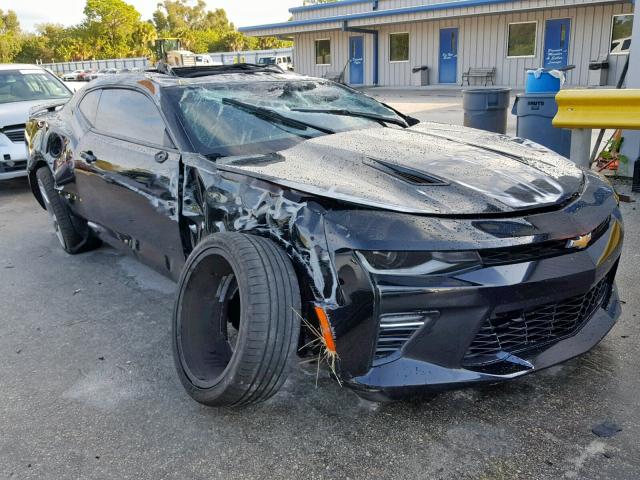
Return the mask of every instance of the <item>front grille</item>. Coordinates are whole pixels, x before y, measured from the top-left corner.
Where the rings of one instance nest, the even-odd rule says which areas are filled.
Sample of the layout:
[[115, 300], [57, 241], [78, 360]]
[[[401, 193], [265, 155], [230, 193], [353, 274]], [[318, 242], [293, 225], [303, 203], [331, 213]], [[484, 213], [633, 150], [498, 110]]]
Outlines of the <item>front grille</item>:
[[500, 353], [515, 354], [535, 350], [575, 334], [591, 318], [598, 308], [607, 303], [612, 287], [612, 283], [610, 277], [606, 277], [585, 294], [573, 297], [558, 303], [550, 303], [527, 309], [497, 314], [489, 318], [478, 331], [463, 360], [463, 365], [468, 366], [481, 365], [497, 361]]
[[12, 142], [17, 143], [21, 143], [25, 141], [25, 133], [24, 129], [20, 129], [18, 130], [7, 130], [3, 131], [4, 135], [8, 137]]
[[[576, 250], [567, 247], [568, 239], [562, 239], [543, 242], [512, 247], [491, 249], [482, 249], [478, 251], [484, 265], [489, 266], [505, 264], [518, 263], [537, 260], [563, 255], [574, 252]], [[590, 243], [592, 244], [600, 238], [609, 229], [610, 219], [609, 217], [592, 231]]]
[[[27, 166], [27, 160], [19, 160], [21, 161], [5, 162], [0, 161], [0, 173], [9, 173], [18, 171], [22, 171], [26, 170]], [[12, 165], [9, 164], [12, 163]]]
[[508, 248], [479, 250], [483, 265], [497, 265], [509, 263], [519, 263], [566, 254], [571, 252], [566, 248], [567, 240], [559, 240]]

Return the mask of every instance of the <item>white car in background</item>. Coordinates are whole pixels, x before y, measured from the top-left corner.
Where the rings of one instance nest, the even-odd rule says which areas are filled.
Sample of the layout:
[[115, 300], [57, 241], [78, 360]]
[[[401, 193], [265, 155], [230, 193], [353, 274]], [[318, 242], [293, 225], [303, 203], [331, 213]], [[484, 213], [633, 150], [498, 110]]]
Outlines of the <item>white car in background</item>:
[[85, 73], [85, 70], [79, 69], [81, 70], [77, 70], [63, 74], [62, 79], [65, 81], [79, 81], [80, 79], [80, 75]]
[[218, 61], [214, 61], [211, 57], [211, 56], [204, 54], [197, 54], [196, 53], [195, 58], [196, 65], [207, 65], [218, 66], [223, 65], [223, 63]]
[[72, 95], [71, 90], [52, 73], [39, 66], [22, 64], [0, 64], [0, 180], [26, 176], [27, 153], [24, 134], [25, 124], [28, 119], [30, 109], [36, 106], [57, 101], [64, 101]]
[[117, 74], [119, 73], [118, 69], [113, 68], [110, 68], [106, 69], [101, 69], [91, 74], [89, 80], [91, 81], [106, 75]]
[[272, 56], [262, 57], [258, 59], [258, 65], [275, 65], [279, 66], [282, 70], [289, 71], [293, 71], [294, 69], [292, 57], [287, 55], [288, 56]]

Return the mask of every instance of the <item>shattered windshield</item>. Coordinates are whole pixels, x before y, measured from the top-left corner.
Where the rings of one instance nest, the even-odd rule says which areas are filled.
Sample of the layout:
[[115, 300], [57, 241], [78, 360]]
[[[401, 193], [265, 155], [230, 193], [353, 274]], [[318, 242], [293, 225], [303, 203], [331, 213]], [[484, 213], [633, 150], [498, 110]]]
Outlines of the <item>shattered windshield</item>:
[[403, 119], [392, 110], [373, 99], [360, 93], [328, 81], [314, 80], [290, 80], [267, 82], [239, 82], [199, 84], [167, 88], [167, 97], [176, 106], [182, 123], [194, 147], [203, 155], [222, 156], [268, 153], [290, 147], [303, 140], [330, 133], [384, 125], [385, 118], [392, 123], [402, 123]]

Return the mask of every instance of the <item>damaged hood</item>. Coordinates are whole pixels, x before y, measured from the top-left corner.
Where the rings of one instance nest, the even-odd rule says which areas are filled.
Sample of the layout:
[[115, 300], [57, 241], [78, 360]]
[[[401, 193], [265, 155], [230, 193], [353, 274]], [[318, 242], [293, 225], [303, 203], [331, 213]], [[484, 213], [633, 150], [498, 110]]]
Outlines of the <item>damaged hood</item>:
[[319, 196], [360, 205], [402, 212], [441, 215], [466, 215], [512, 213], [563, 204], [580, 192], [583, 182], [583, 173], [568, 160], [538, 145], [525, 140], [462, 127], [432, 123], [422, 123], [409, 129], [375, 128], [328, 135], [303, 142], [293, 147], [270, 155], [246, 157], [233, 157], [218, 163], [219, 168], [267, 180], [280, 185]]

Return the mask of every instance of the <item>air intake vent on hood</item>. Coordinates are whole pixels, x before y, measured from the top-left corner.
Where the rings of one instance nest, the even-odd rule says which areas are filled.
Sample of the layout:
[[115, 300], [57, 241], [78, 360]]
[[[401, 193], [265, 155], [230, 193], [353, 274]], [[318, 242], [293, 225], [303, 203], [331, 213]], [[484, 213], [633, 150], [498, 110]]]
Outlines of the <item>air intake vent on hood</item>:
[[409, 168], [391, 163], [371, 158], [367, 158], [364, 163], [381, 171], [414, 185], [421, 186], [448, 185], [447, 182], [433, 175]]

